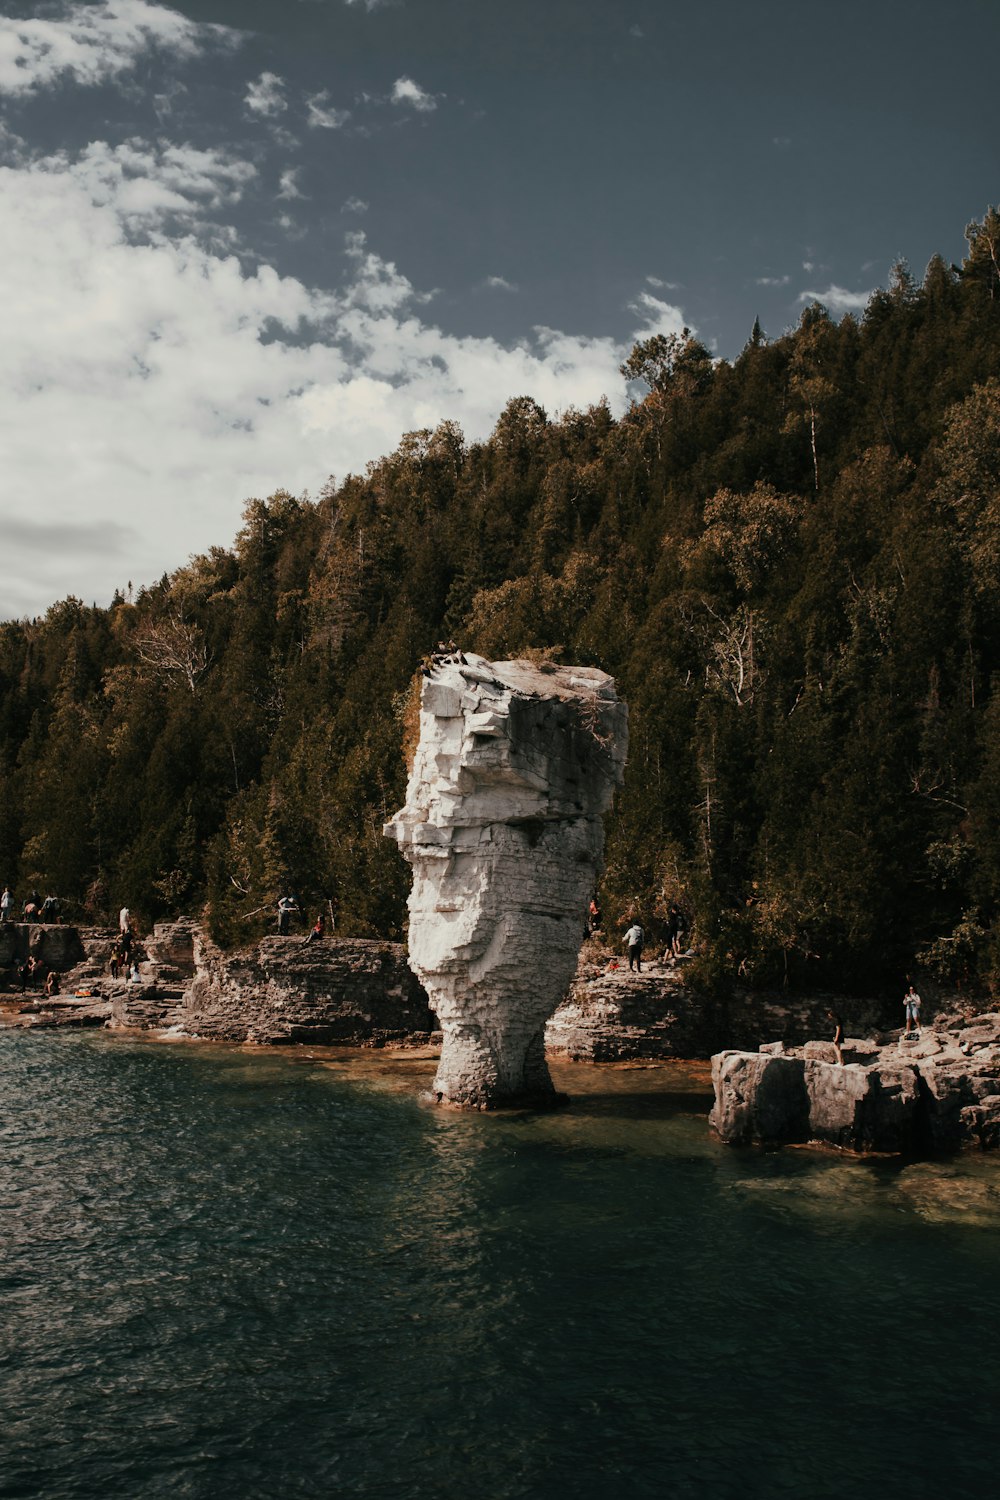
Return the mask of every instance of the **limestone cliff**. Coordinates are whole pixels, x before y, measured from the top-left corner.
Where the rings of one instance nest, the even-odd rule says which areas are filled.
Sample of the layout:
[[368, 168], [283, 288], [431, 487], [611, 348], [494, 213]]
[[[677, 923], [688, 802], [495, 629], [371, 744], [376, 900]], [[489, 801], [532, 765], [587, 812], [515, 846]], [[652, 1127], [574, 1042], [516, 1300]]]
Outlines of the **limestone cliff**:
[[603, 814], [623, 776], [627, 742], [627, 713], [606, 673], [595, 670], [457, 656], [438, 661], [422, 689], [419, 741], [403, 808], [386, 827], [413, 868], [409, 934], [409, 963], [424, 985], [443, 1030], [442, 1056], [434, 1087], [440, 1101], [484, 1109], [527, 1098], [538, 1103], [554, 1095], [544, 1055], [544, 1026], [574, 977], [589, 897], [603, 864]]

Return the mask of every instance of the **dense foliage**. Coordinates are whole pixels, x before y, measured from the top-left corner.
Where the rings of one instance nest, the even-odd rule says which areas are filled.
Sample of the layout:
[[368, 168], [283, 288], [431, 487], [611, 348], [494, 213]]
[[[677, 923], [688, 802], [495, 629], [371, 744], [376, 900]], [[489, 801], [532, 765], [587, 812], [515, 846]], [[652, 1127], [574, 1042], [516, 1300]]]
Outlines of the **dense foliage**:
[[469, 445], [453, 424], [406, 436], [396, 452], [309, 501], [282, 492], [248, 504], [233, 550], [217, 549], [104, 610], [66, 599], [40, 620], [0, 626], [0, 878], [56, 889], [76, 913], [99, 917], [124, 899], [146, 918], [207, 906], [215, 933], [231, 942], [259, 931], [284, 887], [312, 906], [336, 898], [343, 931], [400, 936], [409, 871], [380, 828], [404, 796], [403, 742], [416, 668], [442, 636], [493, 657], [536, 650], [610, 670], [631, 709], [628, 781], [609, 822], [604, 904], [611, 921], [637, 910], [652, 929], [673, 899], [690, 911], [709, 973], [873, 988], [917, 964], [956, 984], [991, 983], [1000, 975], [1000, 296], [997, 212], [968, 228], [969, 254], [960, 269], [935, 258], [919, 286], [901, 264], [858, 321], [807, 306], [796, 329], [770, 342], [756, 326], [736, 361], [715, 361], [693, 337], [651, 338], [623, 367], [646, 394], [617, 422], [604, 404], [551, 421], [529, 396], [510, 401], [488, 441]]

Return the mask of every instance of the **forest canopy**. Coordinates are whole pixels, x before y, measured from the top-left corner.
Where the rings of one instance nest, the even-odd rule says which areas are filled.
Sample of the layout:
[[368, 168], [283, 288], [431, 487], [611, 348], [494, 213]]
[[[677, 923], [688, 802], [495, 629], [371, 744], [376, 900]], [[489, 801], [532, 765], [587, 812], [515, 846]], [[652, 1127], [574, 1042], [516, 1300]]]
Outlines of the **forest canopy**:
[[0, 880], [57, 891], [71, 916], [99, 922], [124, 901], [145, 920], [203, 911], [220, 941], [245, 941], [263, 929], [279, 893], [293, 890], [307, 908], [336, 901], [341, 932], [403, 937], [409, 872], [381, 826], [404, 800], [404, 741], [415, 673], [440, 638], [493, 657], [535, 652], [608, 670], [630, 708], [631, 748], [626, 784], [610, 817], [602, 899], [610, 927], [637, 913], [652, 932], [674, 900], [690, 915], [705, 971], [760, 985], [782, 982], [873, 990], [919, 968], [949, 985], [994, 986], [1000, 975], [1000, 215], [993, 209], [967, 229], [968, 255], [958, 268], [935, 256], [919, 284], [900, 263], [858, 319], [808, 305], [794, 329], [770, 340], [756, 324], [739, 358], [720, 361], [690, 334], [638, 344], [623, 367], [637, 398], [619, 421], [604, 404], [550, 418], [528, 394], [509, 401], [487, 442], [469, 443], [453, 423], [406, 435], [395, 452], [307, 500], [282, 491], [247, 503], [238, 537], [103, 609], [66, 598], [40, 619], [0, 624]]

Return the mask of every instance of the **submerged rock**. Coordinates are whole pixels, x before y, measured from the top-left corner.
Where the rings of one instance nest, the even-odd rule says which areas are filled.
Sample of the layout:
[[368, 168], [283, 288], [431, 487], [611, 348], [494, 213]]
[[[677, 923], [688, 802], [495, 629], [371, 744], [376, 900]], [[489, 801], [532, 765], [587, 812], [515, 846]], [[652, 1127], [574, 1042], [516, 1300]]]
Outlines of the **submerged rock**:
[[410, 965], [425, 986], [444, 1033], [442, 1055], [434, 1087], [440, 1101], [482, 1109], [517, 1101], [543, 1102], [555, 1096], [544, 1055], [544, 1024], [562, 999], [576, 970], [589, 897], [603, 865], [603, 816], [623, 775], [627, 742], [627, 709], [617, 698], [612, 679], [599, 670], [455, 657], [439, 662], [422, 689], [419, 742], [403, 808], [386, 827], [413, 868], [409, 934]]

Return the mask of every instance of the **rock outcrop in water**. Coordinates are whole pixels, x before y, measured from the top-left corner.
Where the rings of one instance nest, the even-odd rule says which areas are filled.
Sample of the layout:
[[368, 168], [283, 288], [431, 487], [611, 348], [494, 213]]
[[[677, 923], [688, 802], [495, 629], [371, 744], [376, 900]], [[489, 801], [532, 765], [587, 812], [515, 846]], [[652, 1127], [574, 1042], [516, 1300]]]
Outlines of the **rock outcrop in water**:
[[627, 743], [627, 709], [617, 698], [612, 679], [599, 670], [455, 656], [438, 662], [422, 690], [419, 743], [408, 784], [406, 805], [386, 827], [413, 868], [409, 934], [410, 964], [424, 985], [443, 1030], [443, 1051], [434, 1087], [440, 1101], [485, 1109], [519, 1101], [544, 1102], [555, 1097], [544, 1055], [544, 1027], [574, 976], [590, 896], [603, 863], [603, 815], [623, 777]]
[[991, 1149], [1000, 1146], [1000, 1015], [993, 1013], [941, 1022], [911, 1040], [899, 1036], [887, 1042], [848, 1040], [843, 1046], [844, 1065], [837, 1064], [831, 1043], [814, 1042], [790, 1050], [775, 1042], [756, 1053], [724, 1051], [712, 1058], [715, 1102], [710, 1121], [723, 1139], [731, 1143], [817, 1141], [858, 1151], [920, 1152], [953, 1149], [968, 1145]]
[[218, 948], [196, 923], [184, 921], [158, 925], [144, 943], [150, 959], [139, 968], [145, 984], [117, 986], [111, 1014], [115, 1025], [148, 1029], [171, 1029], [207, 1039], [275, 1045], [294, 1043], [372, 1046], [427, 1043], [437, 1027], [426, 997], [407, 965], [402, 945], [366, 939], [330, 939], [308, 944], [300, 937], [269, 936], [249, 950], [227, 954]]

